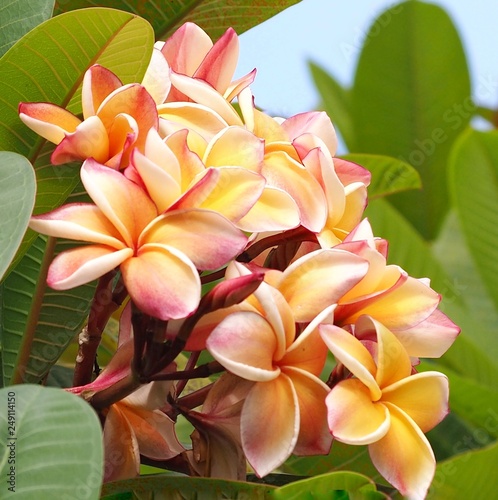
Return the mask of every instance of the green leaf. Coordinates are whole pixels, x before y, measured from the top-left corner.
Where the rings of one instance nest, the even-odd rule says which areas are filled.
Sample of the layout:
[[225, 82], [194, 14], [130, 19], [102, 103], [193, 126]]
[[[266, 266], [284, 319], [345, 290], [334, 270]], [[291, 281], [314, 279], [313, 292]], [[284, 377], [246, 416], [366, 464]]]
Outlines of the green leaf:
[[350, 496], [345, 494], [353, 493], [355, 499], [375, 498], [386, 499], [389, 497], [378, 492], [377, 496], [371, 496], [376, 490], [375, 483], [367, 477], [353, 472], [332, 472], [332, 473], [320, 475], [288, 484], [273, 491], [271, 497], [277, 499], [287, 500], [296, 499], [294, 500], [321, 498], [335, 499], [350, 498]]
[[496, 278], [498, 274], [498, 132], [481, 132], [468, 130], [455, 145], [450, 161], [450, 173], [449, 177], [452, 196], [461, 224], [466, 239], [474, 261], [484, 283], [488, 290], [497, 310], [498, 308], [498, 282]]
[[368, 188], [369, 200], [371, 200], [391, 194], [412, 189], [420, 189], [421, 185], [420, 174], [410, 165], [400, 160], [386, 156], [366, 154], [349, 154], [340, 157], [358, 164], [369, 170], [372, 174], [371, 184]]
[[[101, 0], [97, 3], [104, 7], [110, 7], [131, 12], [145, 18], [152, 24], [157, 39], [163, 40], [186, 21], [194, 22], [201, 26], [213, 39], [219, 38], [230, 25], [239, 34], [263, 22], [286, 8], [299, 2], [301, 0], [274, 0], [270, 2], [262, 0], [251, 1], [247, 0], [153, 0], [149, 1], [137, 0]], [[58, 14], [62, 12], [94, 6], [94, 0], [57, 0], [55, 11]]]
[[217, 500], [221, 498], [238, 499], [264, 499], [276, 488], [269, 485], [208, 478], [188, 477], [168, 475], [153, 475], [134, 479], [103, 484], [101, 500], [120, 498], [138, 499], [145, 498], [194, 498], [198, 500]]
[[0, 282], [7, 268], [11, 262], [21, 242], [27, 227], [35, 201], [36, 181], [33, 168], [26, 158], [11, 152], [0, 151], [0, 212], [2, 216], [0, 220]]
[[[141, 81], [148, 64], [153, 45], [153, 30], [146, 21], [131, 14], [110, 9], [94, 8], [58, 16], [38, 26], [15, 44], [0, 60], [0, 149], [13, 151], [27, 157], [36, 168], [38, 183], [35, 213], [51, 210], [62, 204], [75, 187], [79, 179], [79, 169], [69, 165], [54, 167], [50, 165], [50, 154], [54, 145], [44, 145], [45, 141], [25, 126], [18, 117], [18, 102], [51, 102], [69, 109], [76, 114], [81, 112], [80, 87], [85, 71], [95, 63], [102, 64], [116, 73], [124, 83]], [[29, 231], [18, 254], [22, 255], [34, 240], [35, 234]]]
[[438, 6], [413, 0], [409, 0], [385, 11], [374, 21], [367, 35], [359, 60], [352, 91], [352, 105], [356, 148], [355, 152], [362, 152], [388, 155], [412, 164], [421, 174], [424, 190], [393, 196], [390, 201], [396, 205], [419, 232], [427, 238], [434, 238], [449, 207], [446, 179], [447, 156], [454, 140], [466, 126], [475, 109], [471, 99], [470, 80], [465, 56], [459, 36], [448, 14]]
[[[498, 465], [498, 442], [484, 449], [467, 452], [438, 464], [435, 476], [427, 497], [428, 500], [450, 499], [455, 500], [466, 500], [472, 498], [495, 498], [498, 490], [498, 476], [496, 472]], [[498, 419], [494, 419], [494, 425], [498, 427]]]
[[12, 0], [5, 2], [0, 6], [0, 57], [19, 39], [36, 26], [51, 17], [54, 6], [54, 0], [31, 0], [27, 2], [24, 0]]
[[310, 61], [308, 63], [313, 80], [321, 98], [323, 110], [326, 111], [334, 124], [338, 129], [346, 145], [350, 151], [355, 149], [354, 145], [355, 141], [353, 124], [351, 114], [351, 101], [350, 90], [345, 88], [320, 66]]
[[65, 291], [57, 291], [49, 289], [46, 284], [46, 275], [50, 262], [55, 254], [68, 248], [68, 243], [62, 240], [55, 245], [54, 240], [39, 236], [23, 258], [0, 286], [0, 339], [2, 347], [2, 374], [4, 384], [26, 382], [37, 383], [43, 379], [73, 338], [80, 330], [87, 317], [94, 290], [93, 283]]
[[103, 458], [101, 426], [97, 416], [88, 404], [78, 397], [59, 389], [28, 385], [10, 387], [0, 390], [0, 444], [2, 452], [0, 471], [2, 478], [2, 499], [28, 500], [35, 498], [68, 498], [91, 499], [98, 498], [103, 472]]

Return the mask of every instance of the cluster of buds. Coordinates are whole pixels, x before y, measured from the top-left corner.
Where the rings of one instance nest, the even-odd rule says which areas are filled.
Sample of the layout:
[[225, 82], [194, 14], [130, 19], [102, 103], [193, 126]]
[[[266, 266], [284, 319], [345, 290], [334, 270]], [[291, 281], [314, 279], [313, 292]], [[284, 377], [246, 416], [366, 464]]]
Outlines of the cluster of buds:
[[[257, 475], [263, 477], [283, 464], [290, 455], [327, 455], [334, 439], [353, 445], [368, 445], [373, 464], [390, 483], [410, 498], [423, 498], [435, 472], [435, 457], [424, 434], [444, 418], [448, 409], [448, 380], [438, 372], [415, 372], [420, 357], [440, 357], [450, 346], [460, 330], [437, 308], [441, 298], [424, 279], [414, 279], [396, 265], [387, 265], [387, 241], [376, 237], [364, 216], [370, 173], [359, 165], [335, 158], [337, 138], [329, 117], [323, 112], [302, 113], [286, 119], [270, 117], [255, 106], [250, 87], [256, 71], [233, 80], [238, 57], [238, 37], [231, 28], [214, 44], [200, 27], [188, 22], [163, 43], [157, 43], [143, 82], [124, 85], [110, 70], [96, 64], [87, 70], [82, 85], [82, 119], [51, 103], [20, 103], [19, 112], [23, 123], [56, 145], [51, 160], [54, 165], [81, 160], [81, 180], [92, 202], [67, 204], [31, 219], [30, 227], [43, 234], [88, 243], [59, 254], [49, 266], [48, 286], [63, 291], [99, 278], [128, 304], [121, 311], [119, 347], [113, 359], [96, 380], [71, 388], [98, 409], [103, 419], [107, 481], [137, 475], [141, 458], [195, 475], [244, 479], [248, 462]], [[180, 413], [195, 427], [190, 448], [180, 443], [175, 434], [175, 420]], [[187, 381], [197, 377], [206, 382], [195, 391], [186, 391]], [[328, 356], [336, 361], [332, 373], [324, 373]], [[177, 368], [179, 354], [189, 357], [183, 370]], [[200, 352], [208, 351], [211, 361], [199, 365]]]

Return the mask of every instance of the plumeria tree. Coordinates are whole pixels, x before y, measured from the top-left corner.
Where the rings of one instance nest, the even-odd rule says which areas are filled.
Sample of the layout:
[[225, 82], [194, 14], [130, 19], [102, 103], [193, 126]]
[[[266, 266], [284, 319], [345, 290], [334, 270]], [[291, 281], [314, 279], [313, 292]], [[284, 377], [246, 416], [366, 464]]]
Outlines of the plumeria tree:
[[[236, 77], [240, 33], [297, 2], [237, 2], [241, 14], [231, 17], [233, 2], [187, 2], [188, 6], [136, 1], [91, 8], [88, 1], [30, 3], [33, 13], [16, 14], [21, 0], [12, 4], [15, 29], [2, 28], [4, 54], [0, 60], [0, 154], [3, 206], [0, 286], [2, 393], [5, 410], [0, 419], [4, 448], [2, 495], [24, 494], [27, 499], [31, 490], [61, 497], [113, 498], [139, 491], [174, 497], [293, 497], [420, 498], [448, 493], [452, 487], [439, 479], [436, 459], [445, 429], [438, 425], [449, 414], [450, 381], [459, 384], [455, 362], [470, 345], [472, 363], [480, 363], [480, 350], [463, 335], [454, 320], [468, 314], [441, 306], [442, 291], [431, 285], [431, 258], [422, 274], [402, 252], [437, 237], [447, 208], [447, 197], [431, 194], [442, 187], [433, 167], [415, 169], [410, 155], [403, 157], [389, 137], [377, 144], [363, 114], [386, 104], [381, 95], [374, 105], [364, 105], [370, 66], [362, 61], [381, 55], [382, 36], [361, 55], [353, 98], [319, 67], [311, 67], [329, 114], [320, 110], [275, 118], [260, 107], [251, 89], [257, 70]], [[396, 6], [402, 22], [414, 16], [445, 14], [415, 0]], [[450, 418], [441, 425], [456, 432], [482, 425], [483, 413], [460, 411], [461, 423]], [[493, 135], [468, 132], [455, 146], [464, 155], [481, 143], [492, 149]], [[334, 115], [352, 155], [338, 156]], [[401, 193], [424, 184], [423, 202], [406, 202]], [[396, 207], [368, 202], [391, 195]], [[492, 393], [491, 387], [474, 384], [479, 396]], [[455, 160], [453, 184], [459, 192], [458, 160]], [[419, 222], [415, 230], [401, 215]], [[457, 406], [467, 392], [457, 389]], [[491, 377], [494, 364], [481, 367]], [[447, 138], [447, 151], [457, 134]]]

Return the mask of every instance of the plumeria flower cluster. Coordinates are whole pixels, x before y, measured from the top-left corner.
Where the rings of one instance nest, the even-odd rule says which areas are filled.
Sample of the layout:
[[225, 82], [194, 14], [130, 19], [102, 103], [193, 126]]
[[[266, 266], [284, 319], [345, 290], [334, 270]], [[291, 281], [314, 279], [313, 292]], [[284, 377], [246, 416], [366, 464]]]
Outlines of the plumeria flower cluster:
[[[424, 498], [435, 472], [435, 457], [424, 434], [442, 420], [448, 411], [448, 380], [442, 373], [415, 371], [420, 357], [441, 357], [460, 331], [438, 308], [441, 299], [426, 279], [411, 278], [401, 267], [387, 263], [387, 242], [375, 236], [364, 214], [370, 173], [360, 166], [335, 157], [337, 140], [330, 118], [323, 112], [302, 113], [286, 119], [272, 117], [257, 108], [250, 87], [256, 71], [234, 80], [238, 54], [238, 37], [231, 28], [214, 44], [200, 27], [187, 22], [166, 41], [157, 43], [143, 82], [124, 84], [112, 71], [96, 64], [88, 69], [82, 83], [82, 113], [81, 117], [51, 103], [20, 103], [19, 111], [22, 122], [56, 145], [51, 158], [54, 165], [82, 160], [80, 175], [89, 201], [69, 204], [31, 218], [30, 227], [42, 234], [83, 242], [56, 256], [46, 278], [50, 287], [63, 291], [98, 279], [97, 292], [104, 288], [112, 293], [111, 307], [97, 309], [86, 329], [100, 335], [108, 318], [121, 305], [120, 344], [112, 361], [94, 382], [89, 371], [77, 365], [73, 392], [87, 399], [99, 412], [104, 423], [107, 481], [138, 475], [141, 456], [154, 464], [194, 475], [244, 479], [247, 463], [261, 477], [280, 467], [290, 455], [328, 455], [333, 439], [353, 445], [368, 445], [372, 461], [386, 480], [409, 498]], [[190, 447], [175, 436], [175, 420], [181, 414], [195, 427]], [[78, 360], [96, 358], [82, 340]], [[188, 390], [187, 381], [196, 377], [205, 381], [198, 390]], [[199, 365], [199, 354], [207, 350], [213, 361]], [[324, 371], [332, 357], [336, 361], [332, 373]], [[187, 358], [181, 371], [176, 365]]]

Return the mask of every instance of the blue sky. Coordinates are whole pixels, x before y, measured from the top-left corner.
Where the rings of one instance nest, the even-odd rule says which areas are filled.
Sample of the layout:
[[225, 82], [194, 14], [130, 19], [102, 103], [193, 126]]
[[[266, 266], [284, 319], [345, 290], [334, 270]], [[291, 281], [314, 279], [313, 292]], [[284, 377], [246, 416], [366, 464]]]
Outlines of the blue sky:
[[[251, 86], [256, 98], [256, 104], [274, 115], [287, 116], [316, 108], [318, 100], [307, 67], [307, 60], [312, 60], [331, 72], [342, 84], [349, 84], [352, 80], [361, 42], [373, 20], [395, 2], [386, 0], [304, 0], [273, 18], [245, 33], [240, 36], [241, 52], [237, 74], [241, 75], [256, 67], [258, 71], [255, 83]], [[475, 92], [482, 82], [493, 82], [494, 87], [498, 89], [498, 18], [496, 14], [497, 0], [437, 0], [433, 2], [441, 6], [449, 13], [461, 36], [467, 55]], [[480, 105], [497, 106], [498, 92], [481, 92]]]

